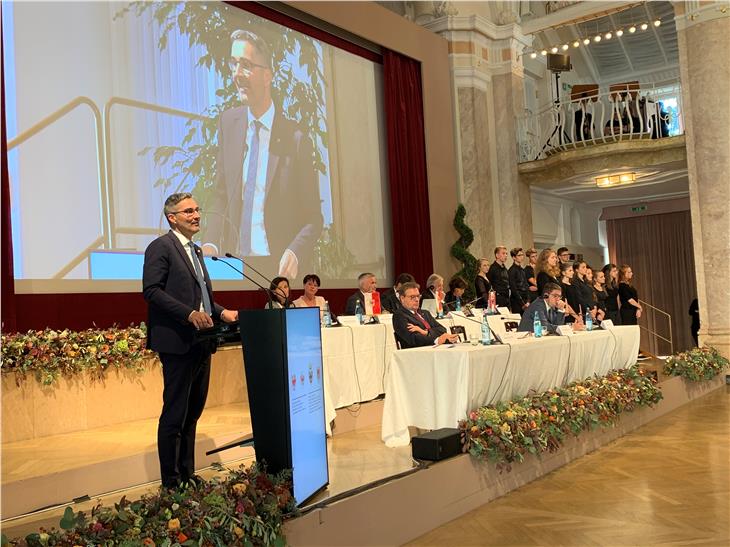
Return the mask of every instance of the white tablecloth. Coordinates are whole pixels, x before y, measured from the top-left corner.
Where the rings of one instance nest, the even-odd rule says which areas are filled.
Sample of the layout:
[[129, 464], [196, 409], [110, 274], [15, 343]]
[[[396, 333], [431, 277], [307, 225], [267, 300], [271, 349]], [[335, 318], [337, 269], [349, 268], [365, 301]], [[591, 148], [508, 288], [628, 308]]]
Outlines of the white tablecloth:
[[635, 363], [639, 347], [639, 328], [635, 326], [621, 326], [609, 331], [592, 331], [561, 337], [529, 338], [512, 342], [508, 345], [476, 346], [465, 344], [409, 349], [394, 352], [387, 368], [385, 387], [386, 393], [381, 432], [382, 440], [390, 447], [407, 445], [410, 441], [408, 427], [413, 426], [424, 429], [434, 429], [457, 426], [459, 420], [464, 419], [469, 411], [483, 405], [523, 396], [532, 390], [539, 392], [596, 374], [602, 375], [612, 369], [628, 367]]

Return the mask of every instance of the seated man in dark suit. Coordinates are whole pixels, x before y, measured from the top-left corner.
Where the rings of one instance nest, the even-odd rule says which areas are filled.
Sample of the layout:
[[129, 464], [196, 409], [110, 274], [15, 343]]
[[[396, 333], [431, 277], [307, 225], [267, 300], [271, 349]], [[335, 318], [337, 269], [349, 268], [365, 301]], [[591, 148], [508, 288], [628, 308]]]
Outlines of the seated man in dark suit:
[[377, 284], [376, 276], [372, 273], [367, 272], [359, 275], [358, 280], [359, 290], [354, 293], [347, 299], [346, 304], [345, 315], [355, 315], [356, 305], [358, 300], [365, 315], [373, 315], [373, 297]]
[[396, 338], [403, 349], [416, 347], [458, 342], [459, 334], [448, 334], [445, 328], [435, 321], [431, 314], [427, 311], [418, 309], [420, 296], [419, 285], [413, 281], [402, 284], [399, 290], [401, 306], [393, 315], [393, 326]]
[[565, 321], [565, 312], [564, 314], [565, 303], [562, 299], [562, 290], [560, 286], [551, 282], [545, 284], [542, 296], [533, 301], [523, 314], [518, 327], [518, 331], [525, 332], [533, 332], [533, 328], [535, 315], [537, 313], [543, 325], [543, 331], [552, 334], [556, 332], [558, 326], [563, 325]]
[[414, 282], [415, 278], [409, 273], [401, 273], [396, 279], [394, 287], [389, 289], [384, 292], [381, 298], [381, 305], [384, 310], [394, 314], [401, 306], [398, 291], [401, 285], [408, 282]]

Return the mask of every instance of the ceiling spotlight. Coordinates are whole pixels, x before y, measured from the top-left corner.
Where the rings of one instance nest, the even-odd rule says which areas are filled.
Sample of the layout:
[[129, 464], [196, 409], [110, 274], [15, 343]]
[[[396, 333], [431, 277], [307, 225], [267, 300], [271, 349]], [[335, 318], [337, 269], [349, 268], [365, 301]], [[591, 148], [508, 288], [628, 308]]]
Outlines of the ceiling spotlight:
[[563, 44], [561, 48], [563, 51], [567, 51], [569, 49], [569, 45], [567, 44]]
[[610, 39], [611, 39], [613, 35], [612, 34], [611, 32], [607, 32], [605, 35], [605, 39], [609, 40]]
[[636, 32], [636, 27], [633, 25], [628, 29], [630, 34], [631, 32], [632, 34]]
[[537, 53], [535, 52], [533, 52], [530, 54], [530, 58], [535, 59], [537, 57]]
[[653, 22], [653, 23], [655, 27], [659, 27], [661, 24], [661, 20], [658, 19]]
[[624, 33], [624, 31], [620, 29], [616, 31], [616, 35], [617, 37], [621, 37]]
[[602, 38], [601, 35], [596, 35], [594, 38], [594, 42], [600, 42]]
[[574, 48], [578, 48], [580, 44], [580, 41], [576, 40], [577, 41], [574, 41], [572, 45]]
[[541, 51], [541, 55], [544, 56], [546, 56], [548, 52], [546, 52], [548, 51], [544, 49]]
[[584, 37], [583, 42], [584, 45], [588, 45], [590, 42], [590, 38], [585, 38]]
[[648, 28], [648, 24], [646, 23], [642, 23], [640, 27], [642, 31], [646, 30]]
[[551, 48], [551, 53], [556, 54], [558, 51], [558, 47], [555, 46]]

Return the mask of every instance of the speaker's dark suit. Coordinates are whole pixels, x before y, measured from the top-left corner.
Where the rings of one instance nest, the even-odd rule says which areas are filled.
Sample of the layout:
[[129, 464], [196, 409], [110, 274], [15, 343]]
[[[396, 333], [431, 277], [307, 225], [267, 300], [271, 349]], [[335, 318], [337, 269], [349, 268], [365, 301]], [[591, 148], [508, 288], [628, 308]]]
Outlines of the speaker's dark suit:
[[429, 327], [428, 333], [424, 335], [417, 332], [409, 332], [407, 328], [408, 323], [421, 328], [425, 328], [423, 323], [416, 317], [414, 313], [402, 307], [393, 314], [393, 326], [396, 339], [400, 344], [401, 349], [432, 345], [439, 336], [446, 333], [446, 329], [436, 321], [428, 311], [419, 309], [418, 312], [423, 319], [428, 323]]
[[[206, 343], [194, 343], [195, 327], [187, 320], [192, 312], [200, 309], [202, 294], [193, 265], [185, 249], [176, 235], [171, 231], [152, 242], [146, 250], [143, 272], [143, 295], [148, 304], [148, 347], [158, 353], [163, 366], [164, 389], [163, 394], [163, 407], [158, 426], [158, 448], [163, 486], [172, 487], [192, 476], [194, 472], [194, 452], [196, 425], [205, 405], [208, 389], [211, 353], [215, 348]], [[219, 318], [224, 308], [214, 303], [210, 279], [199, 248], [196, 247], [213, 310], [213, 318]]]
[[[313, 164], [313, 151], [310, 139], [296, 123], [281, 116], [277, 111], [272, 124], [268, 153], [264, 207], [264, 225], [270, 253], [270, 258], [255, 258], [256, 262], [273, 274], [278, 272], [279, 259], [287, 248], [297, 256], [300, 273], [310, 271], [313, 248], [323, 228], [318, 180]], [[241, 253], [241, 233], [250, 231], [250, 226], [240, 226], [243, 208], [243, 169], [249, 113], [247, 107], [241, 106], [223, 112], [220, 118], [216, 178], [213, 194], [206, 206], [205, 231], [202, 240], [216, 245], [221, 252]]]

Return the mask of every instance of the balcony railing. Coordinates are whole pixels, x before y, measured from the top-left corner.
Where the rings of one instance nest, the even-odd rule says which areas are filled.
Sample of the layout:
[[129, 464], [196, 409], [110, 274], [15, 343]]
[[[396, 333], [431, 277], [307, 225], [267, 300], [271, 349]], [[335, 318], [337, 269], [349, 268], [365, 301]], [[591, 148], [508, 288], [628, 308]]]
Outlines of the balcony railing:
[[596, 94], [583, 99], [557, 102], [535, 114], [530, 113], [517, 119], [519, 163], [543, 159], [555, 153], [584, 148], [597, 144], [644, 139], [660, 139], [684, 133], [681, 103], [681, 90], [679, 84], [658, 88], [644, 89], [619, 92], [615, 91]]

